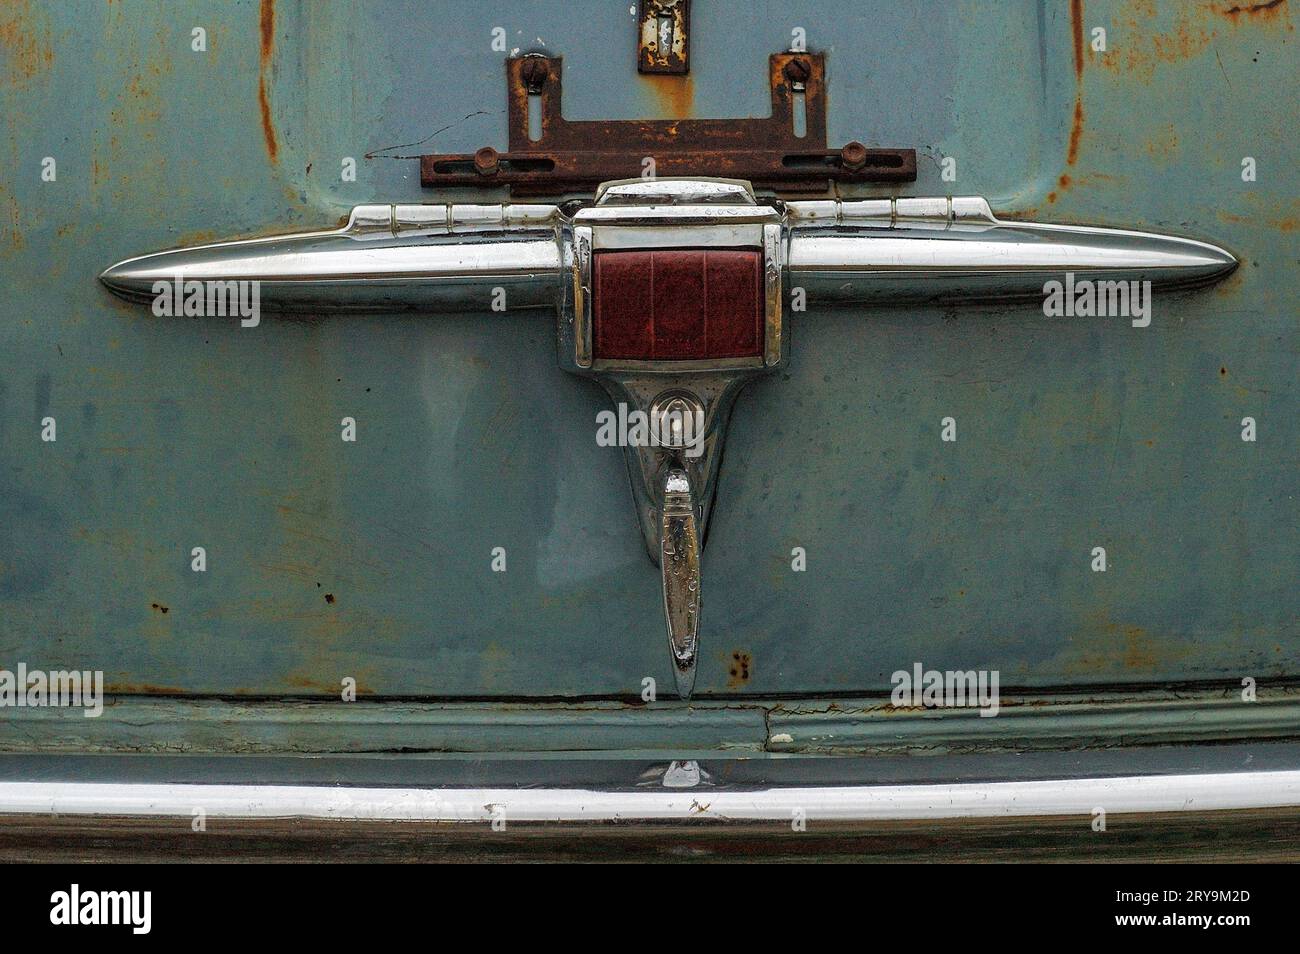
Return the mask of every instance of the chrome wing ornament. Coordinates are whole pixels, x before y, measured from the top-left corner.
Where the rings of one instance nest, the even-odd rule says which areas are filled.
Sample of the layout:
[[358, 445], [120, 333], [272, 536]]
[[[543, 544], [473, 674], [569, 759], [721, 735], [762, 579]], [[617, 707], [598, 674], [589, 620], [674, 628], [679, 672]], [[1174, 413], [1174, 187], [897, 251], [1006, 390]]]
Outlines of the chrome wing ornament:
[[1228, 251], [1200, 241], [1143, 232], [998, 220], [982, 197], [792, 200], [759, 199], [744, 181], [690, 178], [617, 181], [602, 185], [592, 201], [563, 204], [410, 204], [357, 206], [339, 229], [159, 252], [114, 264], [99, 276], [111, 291], [129, 300], [154, 301], [161, 293], [233, 282], [255, 283], [265, 311], [356, 312], [368, 310], [481, 311], [491, 307], [555, 309], [560, 367], [599, 380], [613, 399], [644, 415], [653, 439], [625, 449], [634, 502], [649, 557], [660, 566], [670, 655], [678, 693], [688, 699], [696, 679], [701, 605], [701, 559], [727, 424], [737, 393], [752, 377], [780, 367], [790, 356], [786, 298], [797, 288], [811, 305], [970, 301], [1043, 297], [1046, 283], [1082, 277], [1096, 282], [1147, 282], [1159, 289], [1206, 284], [1226, 276], [1238, 263]]

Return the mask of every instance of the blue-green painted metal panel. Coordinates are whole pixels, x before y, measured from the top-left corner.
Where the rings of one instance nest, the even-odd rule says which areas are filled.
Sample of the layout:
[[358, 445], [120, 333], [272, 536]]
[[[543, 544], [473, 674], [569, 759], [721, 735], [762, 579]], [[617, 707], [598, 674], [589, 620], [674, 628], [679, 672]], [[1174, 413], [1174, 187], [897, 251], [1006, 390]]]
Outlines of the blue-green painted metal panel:
[[[669, 683], [657, 577], [635, 525], [621, 452], [593, 441], [604, 392], [557, 369], [550, 316], [339, 317], [238, 327], [234, 322], [161, 319], [111, 298], [94, 279], [111, 261], [169, 245], [333, 223], [354, 203], [444, 198], [421, 191], [413, 154], [506, 145], [502, 53], [491, 48], [493, 26], [506, 29], [509, 46], [564, 55], [566, 111], [571, 118], [760, 115], [766, 107], [765, 62], [798, 25], [827, 57], [831, 139], [919, 149], [921, 175], [903, 194], [986, 194], [998, 210], [1041, 220], [1129, 226], [1209, 238], [1235, 251], [1244, 267], [1218, 288], [1157, 299], [1150, 329], [1116, 319], [1045, 319], [1035, 303], [976, 309], [883, 309], [795, 314], [790, 367], [742, 393], [733, 419], [707, 551], [700, 694], [882, 690], [900, 667], [1001, 669], [1003, 685], [1138, 683], [1298, 673], [1295, 422], [1298, 182], [1292, 92], [1300, 79], [1292, 5], [1228, 16], [1221, 3], [694, 3], [690, 80], [652, 80], [635, 74], [630, 3], [75, 3], [8, 4], [0, 14], [0, 278], [0, 664], [104, 669], [111, 685], [133, 691], [335, 694], [343, 676], [382, 696], [637, 694], [646, 675]], [[732, 652], [750, 654], [748, 681], [729, 675]], [[358, 443], [338, 440], [342, 416], [358, 418]], [[939, 442], [940, 418], [957, 417], [957, 443]], [[208, 572], [190, 572], [190, 547], [207, 548]], [[1089, 571], [1092, 547], [1108, 548], [1108, 572]], [[507, 548], [508, 572], [490, 572], [492, 547]], [[1257, 159], [1258, 181], [1241, 181], [1241, 157]], [[1107, 51], [1088, 49], [1093, 26], [1107, 29]], [[807, 572], [790, 571], [794, 546], [807, 548]], [[1259, 422], [1256, 443], [1239, 438], [1244, 416]], [[41, 181], [42, 157], [57, 158], [57, 181]], [[40, 441], [44, 417], [57, 418], [57, 442]], [[193, 27], [207, 29], [208, 51], [190, 50]], [[941, 179], [943, 156], [956, 157], [956, 182]], [[341, 181], [343, 158], [357, 159], [356, 182]]]

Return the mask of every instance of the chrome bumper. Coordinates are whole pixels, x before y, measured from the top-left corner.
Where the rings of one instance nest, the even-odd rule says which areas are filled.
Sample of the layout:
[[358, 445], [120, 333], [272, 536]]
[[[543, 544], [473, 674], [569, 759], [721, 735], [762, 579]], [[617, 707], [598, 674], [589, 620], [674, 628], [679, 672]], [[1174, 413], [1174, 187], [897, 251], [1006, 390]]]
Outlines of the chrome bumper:
[[495, 821], [568, 823], [786, 821], [799, 816], [810, 822], [912, 821], [985, 818], [1091, 816], [1099, 810], [1116, 815], [1182, 812], [1201, 813], [1255, 809], [1300, 808], [1300, 770], [1096, 778], [1072, 778], [984, 783], [774, 787], [761, 789], [706, 787], [617, 791], [574, 788], [407, 788], [301, 785], [183, 784], [63, 782], [0, 782], [0, 815], [192, 817], [200, 810], [208, 818], [491, 823]]

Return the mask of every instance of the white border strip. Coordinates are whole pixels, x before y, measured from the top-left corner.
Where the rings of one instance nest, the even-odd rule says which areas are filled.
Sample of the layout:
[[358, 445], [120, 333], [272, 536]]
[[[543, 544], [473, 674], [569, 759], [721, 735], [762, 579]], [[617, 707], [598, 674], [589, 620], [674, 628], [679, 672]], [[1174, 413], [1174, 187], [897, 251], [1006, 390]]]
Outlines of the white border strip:
[[616, 791], [557, 789], [358, 788], [335, 786], [0, 782], [0, 814], [33, 814], [192, 817], [198, 808], [211, 817], [478, 822], [497, 820], [566, 822], [788, 820], [799, 810], [808, 819], [850, 821], [1089, 815], [1099, 807], [1110, 813], [1202, 812], [1300, 806], [1300, 771], [1280, 771], [978, 783], [827, 787], [788, 787], [754, 790], [697, 789]]

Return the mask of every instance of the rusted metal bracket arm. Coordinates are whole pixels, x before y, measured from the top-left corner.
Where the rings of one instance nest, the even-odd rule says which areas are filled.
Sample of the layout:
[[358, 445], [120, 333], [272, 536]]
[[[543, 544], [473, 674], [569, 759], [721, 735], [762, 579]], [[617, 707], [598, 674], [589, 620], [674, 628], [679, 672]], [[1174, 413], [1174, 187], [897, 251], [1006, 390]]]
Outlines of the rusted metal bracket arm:
[[[748, 179], [760, 188], [787, 193], [813, 193], [827, 190], [831, 182], [910, 182], [916, 179], [916, 157], [913, 149], [869, 149], [856, 140], [837, 150], [826, 147], [825, 59], [821, 53], [778, 53], [770, 57], [771, 115], [763, 118], [569, 121], [562, 115], [562, 58], [532, 55], [507, 59], [509, 150], [503, 154], [488, 146], [471, 155], [455, 154], [421, 156], [421, 181], [426, 187], [508, 186], [516, 197], [587, 192], [603, 181], [643, 176], [647, 159], [653, 159], [655, 176], [713, 176]], [[529, 98], [538, 97], [541, 130], [536, 140], [529, 137]]]

